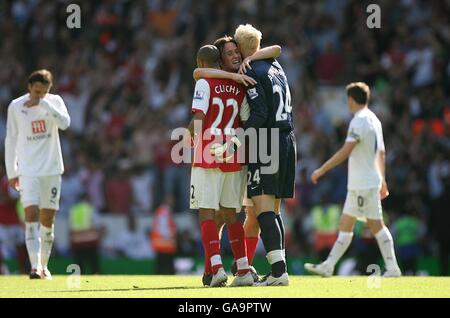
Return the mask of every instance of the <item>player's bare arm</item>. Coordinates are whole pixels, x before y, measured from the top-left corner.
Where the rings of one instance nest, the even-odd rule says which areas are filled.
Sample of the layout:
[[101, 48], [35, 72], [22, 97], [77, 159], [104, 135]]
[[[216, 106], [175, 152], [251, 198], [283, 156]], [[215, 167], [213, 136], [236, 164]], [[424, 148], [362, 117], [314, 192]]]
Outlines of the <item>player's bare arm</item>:
[[250, 85], [251, 86], [256, 84], [256, 81], [252, 78], [244, 74], [232, 73], [217, 69], [209, 68], [196, 68], [193, 73], [193, 76], [196, 81], [202, 78], [207, 78], [226, 79], [230, 79], [238, 83], [242, 84], [246, 86]]
[[389, 192], [387, 184], [385, 178], [385, 151], [379, 151], [378, 158], [378, 165], [382, 179], [381, 187], [380, 192], [380, 197], [382, 200], [388, 196], [389, 194]]
[[205, 118], [205, 114], [202, 112], [195, 112], [189, 124], [187, 129], [186, 134], [183, 138], [183, 142], [184, 141], [186, 146], [189, 147], [192, 145], [191, 140], [193, 140], [197, 134], [201, 134], [201, 127], [203, 122]]
[[281, 46], [277, 45], [273, 45], [273, 46], [266, 47], [259, 50], [254, 53], [250, 56], [246, 57], [243, 61], [239, 69], [239, 73], [241, 74], [245, 74], [249, 68], [250, 70], [251, 68], [250, 63], [253, 61], [273, 58], [277, 58], [281, 53]]
[[319, 179], [329, 171], [347, 159], [350, 155], [357, 143], [358, 142], [345, 142], [345, 144], [327, 161], [319, 168], [314, 171], [311, 177], [312, 182], [315, 184], [317, 183]]

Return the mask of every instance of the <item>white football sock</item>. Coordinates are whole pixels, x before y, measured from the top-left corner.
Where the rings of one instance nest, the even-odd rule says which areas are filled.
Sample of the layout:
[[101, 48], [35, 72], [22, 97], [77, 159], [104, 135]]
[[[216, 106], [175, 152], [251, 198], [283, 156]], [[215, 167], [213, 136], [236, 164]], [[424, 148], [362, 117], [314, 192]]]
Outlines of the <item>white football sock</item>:
[[54, 239], [54, 226], [53, 224], [51, 228], [45, 227], [45, 226], [41, 224], [40, 227], [41, 250], [41, 263], [43, 268], [47, 268], [48, 264], [48, 262], [51, 252]]
[[236, 261], [238, 271], [241, 270], [245, 270], [249, 269], [248, 257], [243, 257], [237, 260]]
[[385, 264], [387, 270], [394, 270], [398, 268], [398, 266], [395, 254], [393, 240], [392, 236], [388, 228], [384, 226], [379, 232], [374, 235], [376, 239], [382, 255], [384, 260]]
[[266, 254], [266, 258], [268, 259], [269, 264], [271, 264], [271, 265], [280, 261], [281, 261], [285, 262], [284, 253], [283, 255], [283, 250], [279, 249], [280, 250], [273, 250], [269, 252]]
[[40, 248], [39, 223], [37, 222], [25, 222], [26, 231], [25, 236], [27, 249], [32, 270], [33, 269], [41, 269], [42, 267], [41, 263]]
[[352, 240], [353, 234], [353, 232], [342, 232], [340, 231], [337, 239], [333, 246], [333, 247], [326, 261], [324, 262], [326, 265], [334, 268], [336, 264], [343, 255], [348, 248]]

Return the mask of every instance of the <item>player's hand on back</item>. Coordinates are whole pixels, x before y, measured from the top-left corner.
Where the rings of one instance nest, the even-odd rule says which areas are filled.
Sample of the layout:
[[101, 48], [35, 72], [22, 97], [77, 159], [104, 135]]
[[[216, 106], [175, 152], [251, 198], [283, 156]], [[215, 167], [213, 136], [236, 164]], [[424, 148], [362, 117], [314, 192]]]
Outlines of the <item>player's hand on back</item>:
[[252, 86], [256, 84], [258, 82], [251, 77], [244, 74], [235, 74], [234, 78], [234, 82], [235, 81], [246, 86]]
[[30, 99], [24, 103], [25, 106], [29, 108], [32, 107], [37, 106], [39, 104], [40, 100], [38, 99]]
[[382, 200], [386, 198], [388, 195], [389, 197], [389, 192], [388, 187], [386, 181], [383, 180], [380, 191], [380, 199]]
[[250, 65], [251, 59], [248, 57], [244, 59], [240, 66], [238, 74], [244, 74], [246, 73], [248, 69], [252, 69]]

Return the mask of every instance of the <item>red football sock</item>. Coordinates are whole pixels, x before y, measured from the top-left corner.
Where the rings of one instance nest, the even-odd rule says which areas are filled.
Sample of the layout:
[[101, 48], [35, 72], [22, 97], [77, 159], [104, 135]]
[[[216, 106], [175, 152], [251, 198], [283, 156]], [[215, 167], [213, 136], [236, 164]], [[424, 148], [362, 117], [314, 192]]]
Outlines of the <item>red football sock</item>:
[[234, 258], [237, 264], [238, 268], [238, 274], [243, 275], [249, 271], [248, 265], [248, 261], [246, 253], [245, 234], [244, 229], [242, 225], [239, 221], [237, 221], [231, 225], [227, 225], [229, 238], [231, 247], [234, 255]]
[[205, 249], [204, 264], [204, 272], [205, 274], [209, 274], [212, 273], [211, 263], [210, 258], [206, 250]]
[[202, 241], [205, 253], [209, 258], [209, 262], [211, 267], [211, 271], [215, 274], [219, 268], [223, 267], [220, 255], [220, 242], [215, 221], [213, 220], [206, 220], [201, 223], [201, 229]]
[[249, 263], [251, 265], [256, 251], [256, 249], [259, 239], [258, 237], [247, 237], [245, 238], [247, 250], [247, 255]]

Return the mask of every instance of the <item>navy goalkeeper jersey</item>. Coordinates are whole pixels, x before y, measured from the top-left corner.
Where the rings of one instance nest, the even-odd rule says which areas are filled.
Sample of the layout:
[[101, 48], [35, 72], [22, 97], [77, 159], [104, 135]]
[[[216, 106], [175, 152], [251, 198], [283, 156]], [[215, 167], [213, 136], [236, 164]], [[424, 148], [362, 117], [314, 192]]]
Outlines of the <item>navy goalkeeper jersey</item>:
[[284, 132], [289, 132], [293, 130], [291, 98], [290, 90], [286, 76], [280, 64], [274, 59], [253, 61], [251, 64], [252, 69], [248, 70], [246, 74], [256, 80], [257, 84], [247, 90], [247, 100], [250, 106], [250, 117], [245, 124], [245, 128], [278, 128]]

